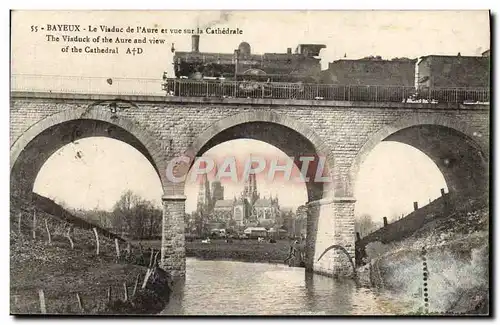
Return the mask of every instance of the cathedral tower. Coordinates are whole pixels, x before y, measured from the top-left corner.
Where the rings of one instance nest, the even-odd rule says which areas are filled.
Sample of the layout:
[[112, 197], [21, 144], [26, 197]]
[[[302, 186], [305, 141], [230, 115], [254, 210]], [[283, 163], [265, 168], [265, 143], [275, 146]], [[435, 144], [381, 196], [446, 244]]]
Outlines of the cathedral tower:
[[202, 182], [200, 183], [198, 196], [197, 205], [197, 210], [203, 214], [208, 212], [210, 209], [211, 201], [210, 184], [208, 180], [207, 174], [204, 174], [203, 177]]
[[250, 174], [248, 179], [245, 182], [244, 191], [242, 197], [247, 200], [252, 206], [259, 197], [258, 191], [257, 190], [256, 175], [254, 174]]

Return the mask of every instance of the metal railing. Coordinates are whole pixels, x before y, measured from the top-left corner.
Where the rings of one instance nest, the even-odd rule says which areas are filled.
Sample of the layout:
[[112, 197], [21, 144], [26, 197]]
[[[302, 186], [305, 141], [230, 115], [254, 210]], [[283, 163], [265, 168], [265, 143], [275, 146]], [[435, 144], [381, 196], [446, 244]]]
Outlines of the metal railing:
[[166, 95], [162, 88], [162, 79], [132, 78], [116, 78], [94, 77], [70, 76], [39, 75], [33, 74], [13, 74], [11, 77], [11, 91], [29, 91], [44, 92], [67, 93], [85, 94], [138, 95]]
[[169, 96], [191, 97], [252, 98], [288, 99], [307, 100], [361, 101], [366, 102], [415, 102], [436, 103], [440, 102], [453, 103], [466, 103], [489, 102], [491, 91], [487, 88], [441, 88], [418, 90], [414, 87], [402, 86], [375, 86], [353, 85], [318, 84], [237, 81], [225, 81], [203, 80], [198, 81], [183, 79], [166, 79], [163, 84], [163, 88]]
[[490, 101], [490, 88], [438, 88], [418, 90], [414, 87], [402, 86], [374, 86], [294, 83], [272, 82], [209, 80], [165, 79], [85, 77], [77, 76], [58, 76], [27, 74], [12, 74], [11, 79], [11, 91], [28, 91], [91, 94], [136, 95], [220, 98], [258, 98], [300, 100], [323, 100], [346, 101], [379, 102], [412, 102], [435, 103], [486, 103]]

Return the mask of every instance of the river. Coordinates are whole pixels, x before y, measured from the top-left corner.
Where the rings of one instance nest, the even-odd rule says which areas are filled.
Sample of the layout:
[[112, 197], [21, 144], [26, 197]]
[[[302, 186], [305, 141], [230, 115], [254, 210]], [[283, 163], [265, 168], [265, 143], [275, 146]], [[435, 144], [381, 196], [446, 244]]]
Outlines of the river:
[[211, 261], [188, 258], [186, 264], [187, 269], [185, 282], [177, 281], [170, 302], [162, 314], [167, 315], [324, 315], [388, 315], [398, 313], [394, 306], [394, 300], [366, 288], [357, 287], [353, 280], [345, 279], [340, 280], [305, 272], [304, 268], [292, 268], [281, 264], [250, 263], [231, 261]]

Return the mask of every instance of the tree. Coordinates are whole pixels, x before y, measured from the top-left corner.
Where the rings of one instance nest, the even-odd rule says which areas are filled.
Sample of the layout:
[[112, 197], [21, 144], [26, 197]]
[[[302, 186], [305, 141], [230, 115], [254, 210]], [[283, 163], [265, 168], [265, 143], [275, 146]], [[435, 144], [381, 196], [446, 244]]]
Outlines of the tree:
[[355, 232], [359, 233], [361, 237], [365, 236], [374, 231], [377, 229], [377, 225], [369, 214], [364, 214], [357, 218], [356, 217], [355, 224]]
[[129, 190], [123, 194], [115, 205], [113, 211], [112, 226], [115, 231], [123, 235], [127, 234], [134, 238], [150, 238], [161, 233], [162, 211], [154, 206], [152, 203], [143, 199]]
[[295, 219], [295, 216], [293, 211], [287, 211], [285, 212], [281, 212], [283, 223], [281, 227], [281, 229], [287, 230], [289, 233], [290, 235], [292, 230], [293, 231]]

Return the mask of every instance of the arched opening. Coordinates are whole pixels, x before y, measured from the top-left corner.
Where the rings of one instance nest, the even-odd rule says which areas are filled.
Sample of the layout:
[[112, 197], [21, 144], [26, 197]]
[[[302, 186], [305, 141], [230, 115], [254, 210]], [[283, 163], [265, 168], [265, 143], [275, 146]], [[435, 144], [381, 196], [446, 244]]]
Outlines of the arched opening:
[[372, 150], [383, 141], [393, 141], [403, 143], [418, 149], [432, 159], [443, 175], [450, 192], [459, 193], [466, 195], [475, 195], [474, 192], [483, 192], [488, 191], [489, 161], [488, 129], [473, 127], [463, 121], [451, 117], [444, 118], [436, 114], [421, 113], [404, 117], [391, 124], [386, 125], [370, 136], [363, 146], [358, 152], [350, 167], [351, 193], [355, 193], [354, 184], [357, 180], [360, 167]]
[[[117, 116], [116, 122], [91, 119], [66, 119], [76, 112], [68, 111], [40, 121], [22, 133], [11, 146], [11, 188], [10, 233], [12, 258], [11, 263], [11, 275], [25, 274], [12, 285], [14, 294], [26, 297], [26, 288], [36, 287], [50, 293], [53, 306], [63, 306], [72, 297], [70, 288], [80, 285], [79, 293], [84, 296], [105, 288], [104, 283], [122, 283], [127, 280], [127, 275], [135, 266], [128, 263], [117, 263], [118, 259], [123, 261], [125, 249], [134, 255], [134, 249], [119, 240], [113, 241], [114, 233], [131, 239], [131, 229], [138, 233], [136, 225], [144, 226], [141, 231], [152, 231], [161, 236], [162, 210], [157, 208], [154, 216], [149, 209], [140, 217], [151, 216], [147, 220], [129, 217], [135, 214], [120, 215], [121, 219], [111, 218], [118, 216], [113, 206], [128, 189], [142, 199], [160, 201], [163, 190], [158, 172], [157, 160], [153, 156], [151, 143], [145, 145], [137, 131], [119, 124], [125, 121]], [[87, 303], [88, 308], [97, 307], [98, 300]], [[145, 211], [137, 209], [136, 200], [128, 211]], [[140, 186], [149, 183], [151, 192], [147, 197], [147, 189]], [[84, 272], [90, 264], [94, 267], [94, 271]], [[94, 242], [93, 232], [90, 228], [96, 229]], [[126, 237], [120, 232], [121, 228], [126, 232]], [[110, 281], [110, 272], [116, 276]]]
[[[106, 112], [91, 111], [86, 113], [92, 118], [82, 118], [82, 111], [63, 112], [53, 115], [35, 124], [18, 138], [11, 147], [11, 196], [13, 204], [30, 209], [38, 207], [42, 210], [61, 211], [53, 203], [47, 202], [43, 194], [56, 202], [73, 205], [70, 215], [86, 219], [94, 217], [87, 209], [104, 208], [99, 215], [108, 217], [99, 219], [109, 219], [113, 205], [125, 195], [137, 202], [142, 202], [149, 198], [148, 209], [155, 210], [156, 224], [148, 229], [161, 234], [161, 210], [158, 206], [163, 190], [161, 175], [161, 162], [158, 147], [144, 131], [138, 129], [124, 118], [106, 116]], [[87, 170], [87, 174], [78, 180], [86, 189], [79, 188], [76, 183], [69, 187], [71, 192], [60, 195], [67, 180], [77, 177], [78, 165], [73, 165], [71, 170], [66, 170], [72, 177], [64, 176], [65, 166], [71, 166], [71, 162], [85, 163], [86, 159], [92, 156], [93, 139], [103, 139], [124, 145], [134, 155], [141, 158], [135, 163], [146, 164], [146, 170], [153, 175], [153, 195], [157, 195], [156, 199], [151, 200], [151, 196], [143, 199], [145, 193], [133, 193], [134, 189], [126, 188], [129, 184], [125, 184], [120, 188], [118, 183], [128, 178], [125, 173], [133, 174], [139, 170], [132, 161], [125, 162], [128, 158], [126, 153], [120, 157], [116, 155], [112, 158], [122, 158], [122, 164], [114, 160], [114, 166], [100, 166], [98, 161], [94, 170]], [[108, 179], [108, 190], [115, 185], [114, 195], [107, 191], [102, 203], [92, 202], [93, 195], [82, 195], [91, 187], [92, 194], [101, 190], [104, 185], [88, 183], [104, 173], [108, 177], [113, 175], [117, 176], [115, 180]], [[127, 224], [122, 227], [117, 224], [112, 225], [108, 223], [102, 226], [116, 233], [133, 238], [127, 229], [134, 229], [131, 218], [123, 218]], [[59, 153], [71, 153], [71, 158], [60, 161], [50, 168], [52, 172], [47, 175], [40, 172], [47, 161], [56, 160]], [[34, 195], [35, 184], [38, 177], [40, 181], [36, 189], [42, 196]], [[86, 150], [81, 150], [82, 145], [87, 146]], [[112, 145], [105, 150], [114, 150]], [[51, 193], [50, 183], [55, 191]], [[100, 146], [94, 142], [97, 150]], [[76, 216], [75, 212], [83, 212]]]
[[404, 143], [418, 149], [430, 157], [442, 173], [450, 192], [455, 193], [461, 196], [472, 196], [481, 195], [488, 191], [488, 162], [485, 154], [479, 144], [467, 135], [452, 128], [439, 125], [423, 124], [402, 129], [388, 136], [384, 141], [394, 141]]
[[443, 175], [432, 159], [416, 148], [403, 143], [391, 141], [383, 141], [374, 148], [360, 167], [355, 187], [356, 207], [355, 205], [356, 231], [362, 237], [382, 227], [384, 216], [390, 224], [413, 212], [414, 208], [413, 202], [417, 202], [419, 207], [423, 207], [441, 196], [441, 188], [447, 193], [448, 189]]
[[62, 147], [49, 157], [40, 170], [35, 181], [33, 191], [43, 196], [60, 200], [75, 208], [112, 210], [114, 204], [126, 190], [130, 190], [146, 200], [153, 202], [157, 207], [161, 206], [162, 185], [156, 171], [145, 157], [133, 147], [121, 141], [104, 137], [89, 137], [71, 143]]
[[[306, 234], [305, 221], [306, 215], [300, 214], [308, 200], [307, 190], [304, 182], [300, 177], [300, 171], [296, 165], [290, 164], [290, 174], [286, 175], [285, 171], [270, 172], [274, 160], [278, 166], [287, 166], [288, 155], [277, 148], [262, 141], [245, 139], [238, 139], [221, 143], [208, 150], [202, 155], [203, 159], [214, 161], [216, 167], [205, 175], [197, 175], [192, 168], [185, 182], [186, 208], [186, 237], [208, 237], [212, 229], [224, 229], [238, 237], [244, 238], [244, 229], [261, 227], [272, 231], [266, 235], [270, 237], [275, 236], [284, 239]], [[265, 169], [256, 175], [253, 184], [249, 179], [245, 180], [243, 175], [245, 166], [251, 157], [262, 157], [266, 163]], [[230, 176], [217, 177], [217, 167], [221, 167], [227, 159], [234, 159], [236, 179]], [[300, 215], [297, 221], [297, 210]]]
[[75, 141], [59, 149], [44, 163], [37, 176], [34, 185], [33, 192], [37, 194], [50, 199], [60, 206], [67, 212], [75, 216], [128, 239], [151, 238], [161, 238], [162, 208], [161, 197], [163, 192], [160, 180], [155, 170], [143, 154], [124, 142], [110, 138], [100, 137], [90, 137]]
[[[308, 127], [289, 117], [266, 111], [258, 111], [238, 114], [219, 121], [201, 133], [186, 152], [190, 158], [200, 157], [211, 149], [218, 145], [232, 140], [243, 139], [262, 141], [279, 149], [289, 157], [294, 157], [293, 162], [306, 179], [307, 207], [303, 209], [306, 216], [307, 235], [304, 249], [306, 253], [305, 262], [306, 268], [311, 270], [313, 265], [320, 210], [316, 206], [320, 200], [333, 196], [333, 160], [331, 154], [325, 146], [324, 142]], [[312, 210], [309, 206], [312, 203], [316, 203]], [[185, 183], [180, 183], [183, 191]], [[327, 218], [333, 218], [333, 216], [323, 216]]]
[[[68, 144], [75, 144], [78, 140], [91, 137], [103, 137], [115, 139], [126, 143], [141, 153], [152, 165], [161, 180], [161, 176], [159, 166], [157, 159], [153, 157], [150, 151], [137, 136], [119, 125], [107, 121], [90, 119], [72, 119], [64, 122], [54, 124], [42, 129], [36, 134], [31, 134], [28, 132], [14, 143], [11, 153], [11, 195], [29, 197], [33, 190], [36, 178], [45, 162], [58, 150]], [[42, 120], [39, 124], [43, 124]]]
[[[293, 157], [295, 165], [301, 170], [304, 162], [300, 157], [311, 157], [315, 159], [309, 163], [306, 176], [310, 179], [306, 183], [308, 198], [309, 201], [314, 201], [322, 199], [330, 190], [331, 182], [327, 182], [319, 181], [319, 177], [330, 174], [330, 159], [318, 151], [317, 145], [312, 143], [306, 136], [291, 128], [278, 123], [263, 121], [252, 121], [238, 124], [221, 130], [201, 145], [197, 152], [197, 156], [200, 156], [212, 148], [222, 143], [233, 140], [240, 139], [248, 139], [261, 141], [269, 144], [277, 148], [283, 152], [289, 157]], [[321, 158], [324, 164], [322, 168], [317, 167]], [[316, 175], [316, 171], [320, 171], [322, 175]]]
[[[481, 143], [482, 134], [478, 131], [469, 132], [458, 124], [456, 129], [452, 124], [412, 123], [401, 121], [382, 129], [369, 139], [356, 158], [351, 171], [355, 181], [354, 193], [360, 196], [356, 206], [357, 218], [364, 214], [385, 214], [376, 218], [376, 225], [372, 225], [372, 229], [361, 235], [356, 244], [358, 263], [361, 249], [373, 241], [389, 242], [403, 240], [438, 216], [444, 220], [459, 210], [482, 207], [486, 203], [489, 190], [489, 174], [488, 157]], [[379, 146], [386, 149], [378, 166], [378, 176], [385, 176], [385, 178], [360, 179], [363, 174], [362, 167], [365, 163], [370, 164], [370, 156], [377, 153]], [[386, 189], [385, 196], [372, 195], [373, 212], [363, 206], [363, 189], [359, 186], [378, 187], [394, 186], [400, 189], [391, 189], [394, 195], [387, 195], [390, 191]], [[393, 196], [403, 199], [404, 208], [398, 207]], [[357, 219], [358, 230], [363, 220]], [[388, 218], [381, 222], [380, 217]], [[409, 147], [413, 148], [413, 152], [409, 151]]]

